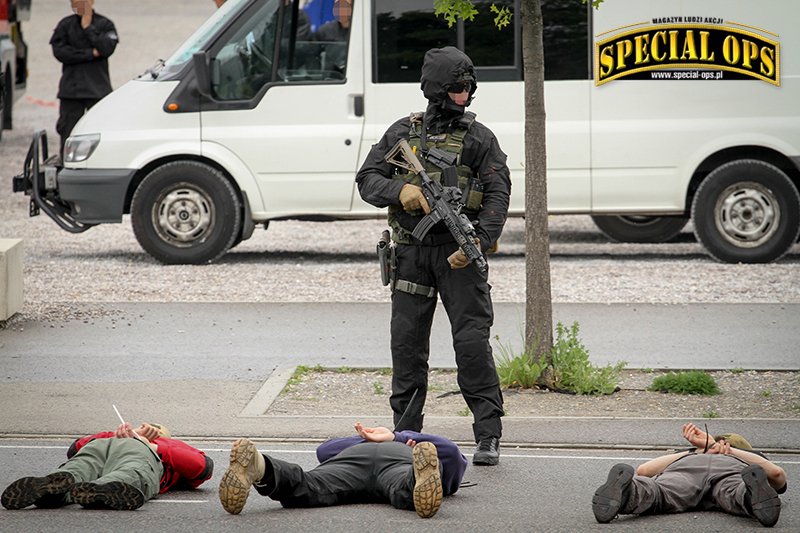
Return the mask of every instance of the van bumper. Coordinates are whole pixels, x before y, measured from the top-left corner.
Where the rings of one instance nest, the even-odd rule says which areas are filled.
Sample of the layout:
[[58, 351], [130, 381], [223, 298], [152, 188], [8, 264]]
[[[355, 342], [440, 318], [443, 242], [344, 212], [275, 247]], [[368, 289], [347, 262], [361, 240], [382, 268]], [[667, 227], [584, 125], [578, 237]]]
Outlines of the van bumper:
[[124, 210], [127, 191], [131, 181], [136, 173], [136, 169], [71, 169], [63, 168], [58, 174], [58, 195], [62, 201], [66, 202], [72, 207], [71, 214], [77, 221], [88, 224], [111, 223], [121, 222]]

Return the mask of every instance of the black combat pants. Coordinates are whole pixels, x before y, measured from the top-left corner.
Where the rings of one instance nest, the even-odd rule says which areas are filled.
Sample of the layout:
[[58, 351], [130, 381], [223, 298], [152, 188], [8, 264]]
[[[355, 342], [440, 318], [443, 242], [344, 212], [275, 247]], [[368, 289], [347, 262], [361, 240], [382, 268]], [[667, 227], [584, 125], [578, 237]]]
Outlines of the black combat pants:
[[[472, 265], [456, 270], [450, 268], [446, 258], [459, 248], [453, 241], [444, 244], [428, 246], [398, 245], [396, 278], [436, 288], [450, 320], [460, 390], [474, 418], [473, 431], [476, 442], [488, 437], [500, 437], [502, 430], [503, 400], [490, 343], [490, 329], [493, 323], [493, 310], [487, 278]], [[392, 297], [391, 343], [393, 367], [392, 392], [390, 399], [395, 425], [399, 422], [415, 391], [421, 402], [415, 401], [417, 408], [408, 413], [399, 430], [405, 429], [421, 431], [423, 407], [427, 390], [430, 331], [438, 299], [394, 290]]]
[[413, 471], [412, 449], [404, 443], [388, 442], [375, 443], [370, 442], [353, 445], [309, 471], [305, 471], [298, 465], [266, 456], [267, 469], [272, 468], [275, 484], [267, 485], [255, 485], [256, 490], [261, 494], [279, 502], [286, 508], [319, 507], [360, 503], [389, 503], [395, 508], [413, 510], [413, 490], [415, 481]]
[[70, 134], [77, 123], [87, 110], [94, 106], [100, 99], [61, 98], [59, 108], [59, 117], [56, 126], [56, 130], [60, 137], [60, 153], [63, 159], [63, 152], [65, 143]]

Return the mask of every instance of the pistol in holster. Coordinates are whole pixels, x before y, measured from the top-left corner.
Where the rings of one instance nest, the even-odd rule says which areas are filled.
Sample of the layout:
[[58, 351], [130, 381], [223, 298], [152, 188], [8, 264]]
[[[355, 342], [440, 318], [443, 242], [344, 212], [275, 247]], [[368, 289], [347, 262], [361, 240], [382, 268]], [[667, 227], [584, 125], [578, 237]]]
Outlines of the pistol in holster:
[[394, 287], [396, 263], [395, 247], [391, 240], [389, 230], [383, 230], [381, 237], [377, 244], [377, 253], [379, 261], [381, 280], [383, 286], [389, 285], [391, 290], [394, 291]]

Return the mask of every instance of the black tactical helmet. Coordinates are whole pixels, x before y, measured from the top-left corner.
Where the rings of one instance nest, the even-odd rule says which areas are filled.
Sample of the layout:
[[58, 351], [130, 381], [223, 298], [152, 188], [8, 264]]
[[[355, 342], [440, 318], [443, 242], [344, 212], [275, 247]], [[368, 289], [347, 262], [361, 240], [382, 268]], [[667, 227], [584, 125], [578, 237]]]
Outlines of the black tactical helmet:
[[[452, 111], [464, 112], [464, 108], [470, 104], [477, 86], [477, 81], [473, 64], [470, 58], [462, 51], [454, 47], [448, 47], [432, 49], [425, 54], [421, 77], [421, 88], [425, 97], [432, 103]], [[469, 83], [469, 98], [465, 106], [458, 106], [446, 96], [448, 92], [462, 92], [454, 89], [461, 89]]]

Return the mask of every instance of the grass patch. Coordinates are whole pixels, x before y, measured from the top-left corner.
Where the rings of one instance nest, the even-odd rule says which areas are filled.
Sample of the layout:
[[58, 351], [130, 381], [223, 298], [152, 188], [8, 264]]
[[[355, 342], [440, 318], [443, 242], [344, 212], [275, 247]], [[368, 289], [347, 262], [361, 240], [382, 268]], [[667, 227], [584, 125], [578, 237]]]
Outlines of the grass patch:
[[720, 393], [719, 387], [714, 379], [707, 372], [692, 370], [694, 371], [675, 372], [671, 372], [655, 378], [652, 383], [647, 389], [651, 391], [682, 394], [715, 395]]
[[[556, 328], [551, 357], [553, 368], [555, 388], [561, 389], [579, 394], [610, 394], [618, 390], [619, 375], [626, 365], [625, 361], [599, 368], [590, 363], [588, 351], [579, 339], [579, 324], [575, 321], [569, 329], [558, 321]], [[508, 388], [535, 388], [539, 383], [539, 379], [547, 369], [547, 362], [534, 358], [535, 348], [517, 354], [506, 344], [499, 342], [499, 338], [495, 336], [499, 346], [497, 370], [501, 386]]]
[[384, 387], [382, 383], [378, 382], [373, 382], [372, 385], [373, 389], [373, 393], [376, 395], [384, 395], [385, 393]]
[[703, 419], [712, 419], [719, 418], [719, 414], [715, 411], [707, 411], [702, 414]]

